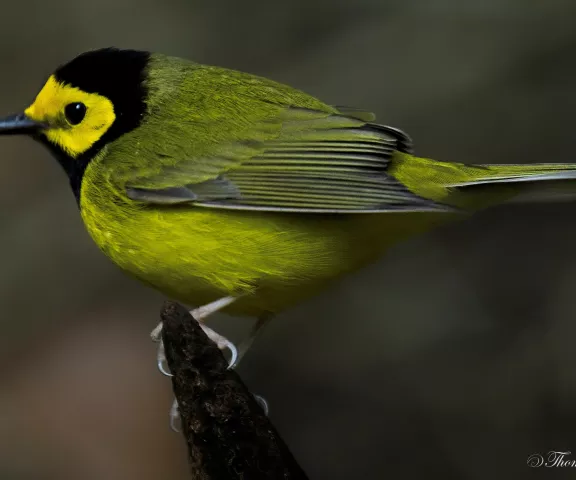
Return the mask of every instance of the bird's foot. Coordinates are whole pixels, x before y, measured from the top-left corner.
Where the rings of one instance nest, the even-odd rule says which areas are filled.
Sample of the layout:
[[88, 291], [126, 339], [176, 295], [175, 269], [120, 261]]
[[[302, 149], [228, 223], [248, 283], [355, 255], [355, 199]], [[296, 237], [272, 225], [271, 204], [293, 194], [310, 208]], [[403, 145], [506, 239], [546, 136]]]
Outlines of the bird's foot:
[[217, 345], [220, 350], [230, 350], [231, 356], [228, 368], [233, 368], [236, 366], [238, 359], [238, 351], [235, 345], [225, 337], [219, 334], [204, 324], [205, 319], [209, 316], [228, 306], [236, 300], [236, 297], [231, 296], [227, 296], [205, 305], [199, 307], [189, 312], [199, 323], [201, 327], [210, 340], [211, 340]]
[[173, 376], [169, 369], [165, 353], [164, 343], [160, 339], [157, 352], [157, 367], [160, 372], [164, 375], [169, 377]]
[[[231, 353], [231, 357], [229, 361], [229, 368], [234, 368], [238, 360], [238, 351], [235, 345], [225, 337], [219, 334], [210, 328], [206, 326], [203, 322], [208, 316], [223, 308], [233, 302], [236, 299], [233, 297], [226, 297], [193, 310], [189, 312], [199, 323], [201, 327], [210, 340], [216, 344], [220, 350], [224, 350], [228, 349]], [[164, 345], [162, 339], [162, 331], [163, 325], [161, 321], [153, 330], [150, 334], [152, 340], [158, 343], [157, 358], [157, 367], [162, 374], [168, 376], [172, 376], [168, 366], [165, 354]]]
[[[231, 355], [228, 368], [233, 368], [237, 365], [238, 357], [238, 351], [235, 345], [225, 337], [219, 334], [210, 328], [203, 324], [199, 324], [210, 340], [214, 342], [220, 350], [229, 350]], [[164, 375], [170, 377], [172, 376], [167, 363], [164, 346], [162, 339], [158, 339], [157, 359], [157, 369]]]
[[[220, 350], [230, 349], [231, 357], [229, 361], [228, 369], [234, 368], [238, 363], [241, 358], [235, 345], [225, 337], [219, 334], [204, 324], [204, 320], [209, 316], [234, 302], [236, 297], [225, 297], [191, 311], [189, 312], [199, 323], [201, 327], [210, 340], [214, 342]], [[172, 376], [168, 367], [164, 347], [162, 340], [162, 331], [163, 325], [161, 321], [151, 333], [152, 340], [159, 343], [157, 357], [157, 365], [161, 373], [167, 376]], [[170, 425], [171, 429], [177, 432], [181, 431], [181, 420], [178, 408], [177, 400], [174, 400], [170, 412]], [[269, 319], [268, 317], [259, 320], [256, 326], [250, 336], [249, 340], [242, 345], [242, 355], [246, 352], [254, 339], [256, 334]], [[261, 395], [253, 395], [256, 401], [262, 409], [265, 415], [268, 415], [269, 409], [267, 401]]]
[[254, 397], [257, 402], [261, 407], [264, 412], [264, 413], [267, 417], [269, 413], [269, 408], [268, 403], [265, 398], [259, 395], [255, 394], [253, 394]]
[[181, 430], [181, 418], [179, 413], [178, 404], [177, 400], [175, 398], [171, 407], [169, 415], [170, 419], [170, 426], [173, 431], [179, 433]]
[[150, 334], [152, 341], [158, 343], [157, 356], [157, 368], [163, 375], [168, 376], [172, 376], [172, 375], [167, 364], [167, 358], [166, 360], [164, 345], [162, 339], [162, 331], [163, 325], [161, 321], [152, 331]]
[[238, 359], [238, 351], [235, 345], [229, 340], [225, 337], [219, 334], [204, 324], [199, 322], [202, 329], [211, 341], [215, 343], [220, 350], [224, 350], [229, 349], [231, 356], [228, 367], [230, 369], [235, 367], [237, 363]]

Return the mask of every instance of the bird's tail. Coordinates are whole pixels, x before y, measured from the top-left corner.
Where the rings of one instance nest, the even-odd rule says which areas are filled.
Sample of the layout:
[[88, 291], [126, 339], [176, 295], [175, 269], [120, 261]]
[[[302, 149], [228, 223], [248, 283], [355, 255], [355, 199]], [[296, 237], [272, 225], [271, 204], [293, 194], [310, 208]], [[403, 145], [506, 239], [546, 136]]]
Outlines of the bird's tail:
[[480, 176], [461, 182], [457, 182], [446, 186], [457, 195], [463, 194], [472, 198], [482, 198], [491, 203], [492, 198], [497, 202], [514, 203], [522, 203], [560, 201], [569, 201], [576, 200], [576, 164], [534, 164], [530, 165], [478, 165], [475, 173]]
[[397, 171], [392, 174], [415, 193], [442, 203], [460, 207], [476, 209], [505, 202], [535, 202], [576, 200], [576, 164], [558, 164], [468, 165], [456, 163], [440, 162], [428, 159], [424, 159], [402, 154], [403, 158], [391, 167]]

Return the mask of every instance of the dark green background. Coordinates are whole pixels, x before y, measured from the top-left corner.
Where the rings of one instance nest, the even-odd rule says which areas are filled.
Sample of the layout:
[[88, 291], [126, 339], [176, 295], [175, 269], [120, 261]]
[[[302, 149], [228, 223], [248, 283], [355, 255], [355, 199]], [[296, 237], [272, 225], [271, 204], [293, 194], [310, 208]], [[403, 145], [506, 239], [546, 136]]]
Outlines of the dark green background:
[[[576, 325], [574, 312], [576, 280], [576, 203], [501, 207], [399, 246], [380, 262], [318, 298], [283, 315], [270, 326], [241, 365], [240, 372], [253, 390], [269, 399], [272, 419], [312, 479], [395, 479], [439, 477], [446, 479], [523, 479], [536, 472], [525, 465], [529, 454], [576, 450]], [[381, 121], [404, 129], [413, 136], [419, 154], [446, 160], [499, 163], [576, 161], [574, 126], [576, 106], [576, 2], [556, 0], [352, 0], [241, 1], [139, 0], [35, 0], [4, 3], [0, 15], [0, 112], [13, 113], [28, 105], [52, 68], [83, 50], [111, 45], [148, 49], [256, 73], [299, 87], [331, 103], [374, 109]], [[65, 177], [45, 150], [27, 139], [3, 139], [0, 143], [0, 307], [0, 479], [146, 480], [187, 478], [184, 443], [168, 430], [167, 415], [171, 400], [170, 382], [155, 371], [155, 350], [147, 336], [157, 320], [162, 296], [128, 279], [102, 256], [85, 233]], [[250, 321], [220, 318], [211, 324], [237, 339], [249, 328]], [[539, 475], [574, 476], [573, 469], [540, 469]]]

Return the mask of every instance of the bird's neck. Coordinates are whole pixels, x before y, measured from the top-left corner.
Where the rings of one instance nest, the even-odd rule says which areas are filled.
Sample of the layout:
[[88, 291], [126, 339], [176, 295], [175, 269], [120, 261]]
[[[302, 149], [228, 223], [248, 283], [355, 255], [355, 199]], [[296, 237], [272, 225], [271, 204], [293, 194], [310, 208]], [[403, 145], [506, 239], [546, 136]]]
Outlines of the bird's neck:
[[67, 176], [68, 176], [71, 188], [78, 204], [80, 203], [80, 195], [84, 174], [88, 165], [96, 155], [95, 152], [89, 151], [75, 158], [70, 156], [59, 147], [48, 140], [43, 136], [39, 136], [34, 138], [49, 149], [51, 153], [56, 159], [63, 169]]

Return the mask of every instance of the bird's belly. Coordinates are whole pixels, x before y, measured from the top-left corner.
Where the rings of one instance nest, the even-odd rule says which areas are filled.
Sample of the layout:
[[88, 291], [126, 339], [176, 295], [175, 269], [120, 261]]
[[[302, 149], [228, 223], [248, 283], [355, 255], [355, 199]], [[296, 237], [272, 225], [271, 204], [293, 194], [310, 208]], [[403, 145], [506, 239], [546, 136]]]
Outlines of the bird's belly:
[[329, 282], [377, 257], [386, 247], [415, 230], [423, 229], [423, 222], [411, 217], [415, 215], [421, 220], [431, 214], [374, 214], [321, 216], [317, 215], [275, 214], [171, 207], [167, 208], [121, 210], [103, 209], [99, 212], [83, 211], [83, 218], [90, 235], [107, 256], [125, 271], [172, 298], [192, 306], [204, 304], [226, 295], [238, 295], [242, 297], [226, 310], [232, 314], [256, 316], [269, 312], [277, 312], [319, 291]]

